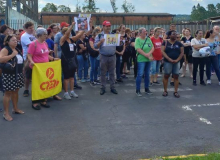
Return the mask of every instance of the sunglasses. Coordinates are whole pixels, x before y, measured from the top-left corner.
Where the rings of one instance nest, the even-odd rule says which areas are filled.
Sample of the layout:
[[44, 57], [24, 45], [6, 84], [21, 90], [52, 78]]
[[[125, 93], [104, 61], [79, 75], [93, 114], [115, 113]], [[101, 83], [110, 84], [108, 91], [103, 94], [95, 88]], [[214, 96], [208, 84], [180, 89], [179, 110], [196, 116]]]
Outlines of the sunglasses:
[[178, 37], [176, 38], [180, 38], [182, 37]]

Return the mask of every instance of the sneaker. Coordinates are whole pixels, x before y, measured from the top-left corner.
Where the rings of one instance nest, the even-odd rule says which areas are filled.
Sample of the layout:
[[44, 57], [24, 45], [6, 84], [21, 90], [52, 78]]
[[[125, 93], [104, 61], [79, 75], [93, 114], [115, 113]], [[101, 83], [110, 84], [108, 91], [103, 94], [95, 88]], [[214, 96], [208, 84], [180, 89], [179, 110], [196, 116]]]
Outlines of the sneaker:
[[93, 88], [95, 85], [95, 83], [94, 82], [90, 82], [90, 84]]
[[157, 81], [152, 83], [155, 85], [160, 85], [162, 84]]
[[200, 83], [202, 86], [206, 86], [205, 82], [204, 81]]
[[64, 99], [71, 100], [71, 98], [69, 94], [70, 93], [64, 93], [63, 97]]
[[124, 83], [123, 82], [122, 78], [115, 80], [118, 82]]
[[151, 83], [150, 82], [149, 87], [153, 86], [153, 83]]
[[193, 85], [196, 86], [197, 86], [197, 84], [194, 80]]
[[138, 91], [137, 89], [136, 93], [138, 97], [142, 97], [142, 95], [139, 89]]
[[94, 84], [99, 85], [102, 83], [98, 80], [94, 80]]
[[148, 89], [150, 88], [145, 88], [145, 93], [149, 94], [150, 95], [154, 94]]
[[174, 86], [174, 82], [170, 82], [170, 85], [173, 86]]
[[90, 78], [87, 78], [86, 81], [89, 82], [90, 82]]
[[0, 112], [4, 111], [2, 110], [4, 109], [0, 108]]
[[74, 84], [74, 89], [82, 89], [82, 87], [77, 84], [75, 86]]
[[70, 96], [76, 98], [78, 98], [78, 95], [73, 91], [71, 91]]
[[25, 90], [23, 94], [24, 97], [28, 97], [29, 95], [29, 90]]
[[85, 83], [86, 81], [87, 80], [84, 79], [80, 80], [82, 83]]
[[111, 89], [111, 91], [113, 94], [117, 94], [119, 93], [115, 90], [117, 89]]
[[211, 80], [207, 80], [207, 84], [211, 85]]
[[104, 95], [105, 93], [105, 89], [100, 89], [100, 95]]

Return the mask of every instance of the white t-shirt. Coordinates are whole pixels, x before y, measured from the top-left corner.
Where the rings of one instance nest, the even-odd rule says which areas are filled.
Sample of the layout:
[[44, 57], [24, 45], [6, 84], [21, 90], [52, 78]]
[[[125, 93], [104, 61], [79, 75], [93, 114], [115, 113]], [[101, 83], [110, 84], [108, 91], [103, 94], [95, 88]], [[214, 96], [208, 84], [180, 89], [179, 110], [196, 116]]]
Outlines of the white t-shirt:
[[202, 40], [198, 40], [195, 38], [193, 38], [191, 42], [191, 44], [193, 51], [192, 57], [198, 57], [202, 58], [199, 52], [199, 51], [194, 49], [193, 45], [200, 45], [208, 43], [207, 42], [205, 38], [200, 39]]
[[24, 60], [26, 60], [28, 48], [29, 44], [33, 41], [37, 39], [36, 38], [33, 34], [29, 34], [25, 32], [21, 37], [21, 43], [23, 51], [23, 56]]

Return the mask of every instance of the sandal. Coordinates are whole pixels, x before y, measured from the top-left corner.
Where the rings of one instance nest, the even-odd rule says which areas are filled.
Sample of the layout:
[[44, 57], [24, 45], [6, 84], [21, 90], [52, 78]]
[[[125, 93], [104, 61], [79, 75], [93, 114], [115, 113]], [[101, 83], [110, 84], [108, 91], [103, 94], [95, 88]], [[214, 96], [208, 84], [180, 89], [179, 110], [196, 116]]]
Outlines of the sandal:
[[180, 98], [180, 94], [179, 96], [178, 92], [175, 92], [173, 93], [176, 98]]
[[13, 109], [12, 113], [15, 114], [23, 114], [26, 113], [21, 110], [15, 111]]
[[49, 107], [51, 106], [46, 103], [40, 103], [41, 106], [45, 108], [51, 108]]
[[52, 99], [60, 101], [63, 99], [57, 95], [56, 95], [52, 97], [54, 98]]
[[166, 91], [164, 91], [162, 95], [162, 96], [167, 97], [168, 96], [168, 92]]
[[3, 116], [4, 120], [8, 121], [12, 121], [13, 119], [11, 116], [7, 117], [6, 117], [4, 113]]

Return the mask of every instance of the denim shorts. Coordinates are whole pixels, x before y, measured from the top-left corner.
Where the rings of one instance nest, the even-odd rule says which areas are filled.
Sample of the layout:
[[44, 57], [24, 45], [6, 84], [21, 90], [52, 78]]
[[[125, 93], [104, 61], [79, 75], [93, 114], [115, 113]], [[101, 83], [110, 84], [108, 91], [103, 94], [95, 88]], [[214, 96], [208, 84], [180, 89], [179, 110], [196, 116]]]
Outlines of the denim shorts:
[[170, 75], [172, 73], [174, 75], [179, 75], [180, 62], [176, 63], [173, 64], [173, 63], [168, 62], [164, 61], [164, 74], [166, 75]]
[[151, 75], [155, 75], [159, 73], [160, 65], [160, 61], [156, 60], [155, 60], [151, 62]]

